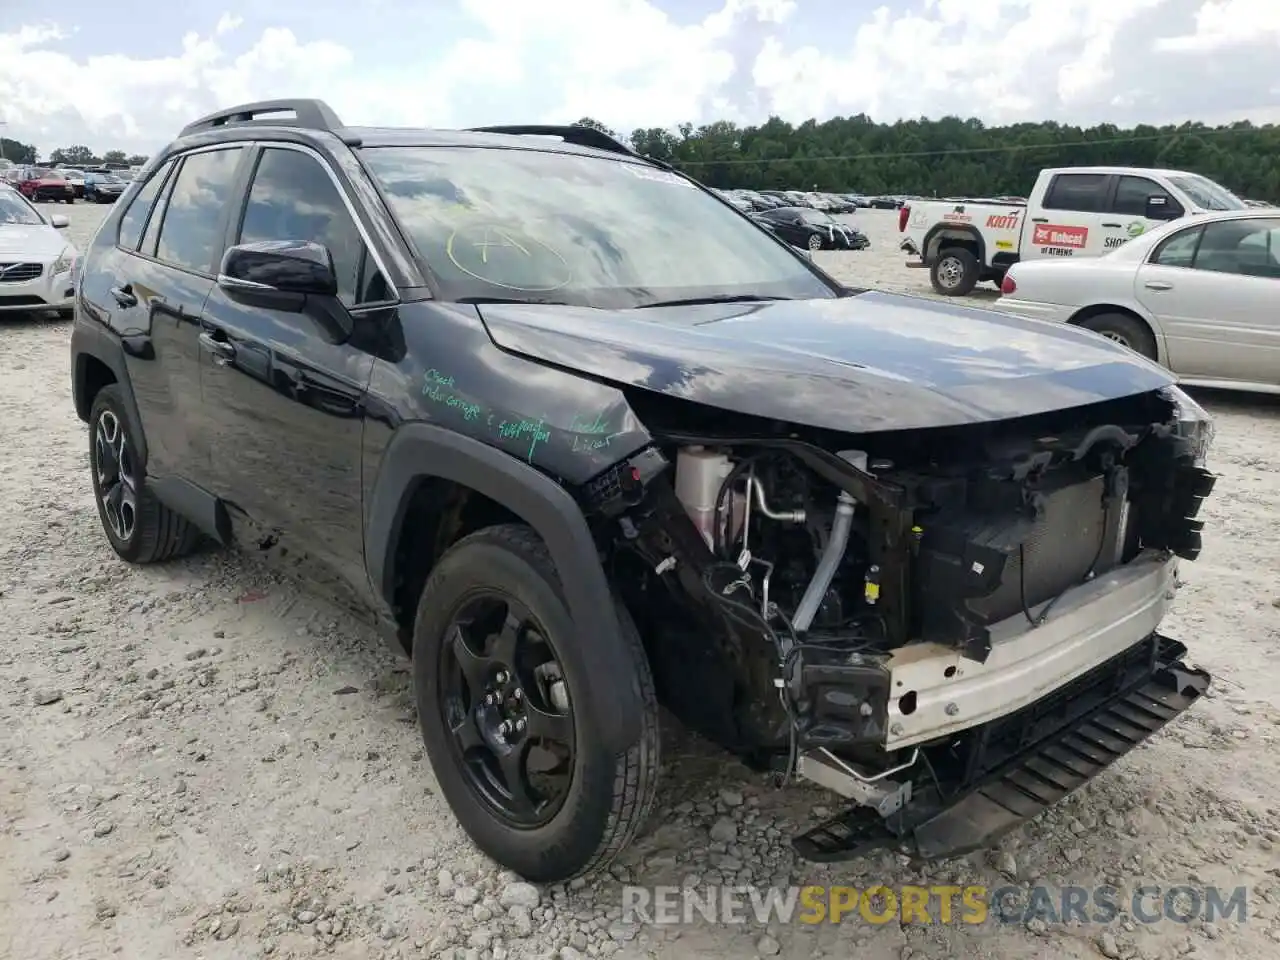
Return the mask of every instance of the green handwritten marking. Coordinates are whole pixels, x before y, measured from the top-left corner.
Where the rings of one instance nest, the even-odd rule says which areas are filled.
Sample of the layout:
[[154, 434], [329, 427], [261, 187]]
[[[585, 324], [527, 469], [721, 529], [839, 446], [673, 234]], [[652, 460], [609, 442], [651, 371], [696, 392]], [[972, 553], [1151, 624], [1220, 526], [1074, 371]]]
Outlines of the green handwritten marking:
[[511, 440], [521, 440], [528, 437], [530, 443], [526, 459], [531, 463], [535, 451], [539, 444], [548, 441], [551, 437], [551, 433], [545, 426], [545, 417], [537, 419], [524, 419], [512, 421], [503, 421], [498, 428], [498, 434], [502, 439]]
[[574, 415], [568, 427], [568, 431], [573, 433], [595, 435], [610, 434], [610, 426], [597, 414], [593, 419], [583, 415]]
[[571, 449], [575, 452], [588, 452], [595, 451], [609, 447], [612, 440], [624, 434], [614, 433], [608, 435], [574, 436]]
[[458, 410], [466, 421], [475, 421], [482, 414], [482, 407], [453, 393], [454, 379], [433, 369], [425, 373], [422, 395], [428, 399], [447, 407]]

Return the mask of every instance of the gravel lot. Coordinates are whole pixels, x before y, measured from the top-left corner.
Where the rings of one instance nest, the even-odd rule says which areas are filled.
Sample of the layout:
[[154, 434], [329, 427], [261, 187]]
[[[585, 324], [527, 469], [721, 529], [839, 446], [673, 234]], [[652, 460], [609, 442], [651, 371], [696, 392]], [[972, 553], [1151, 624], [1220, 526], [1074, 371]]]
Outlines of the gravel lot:
[[[1274, 958], [1280, 948], [1280, 764], [1280, 402], [1214, 393], [1202, 397], [1219, 420], [1215, 467], [1223, 476], [1207, 510], [1206, 546], [1166, 626], [1219, 681], [1210, 697], [1157, 739], [993, 852], [916, 871], [889, 855], [827, 868], [793, 861], [787, 839], [828, 796], [802, 787], [781, 793], [668, 724], [666, 785], [648, 834], [615, 873], [631, 882], [876, 883], [1118, 885], [1122, 905], [1141, 884], [1249, 886], [1248, 922], [1066, 923], [904, 926], [848, 919], [841, 926], [645, 926], [620, 920], [621, 884], [606, 877], [570, 890], [536, 890], [501, 874], [463, 837], [438, 793], [416, 728], [406, 663], [343, 615], [250, 562], [210, 552], [177, 564], [136, 570], [115, 559], [100, 531], [88, 480], [86, 431], [70, 407], [67, 323], [35, 319], [0, 322], [0, 496], [10, 505], [0, 564], [0, 958], [97, 958], [406, 957], [509, 958], [653, 957], [964, 958], [1201, 957]], [[873, 240], [869, 252], [818, 255], [844, 280], [900, 291], [927, 292], [927, 276], [903, 267], [894, 214], [864, 211], [853, 218]], [[79, 204], [56, 209], [72, 218], [71, 238], [83, 249], [106, 208]]]

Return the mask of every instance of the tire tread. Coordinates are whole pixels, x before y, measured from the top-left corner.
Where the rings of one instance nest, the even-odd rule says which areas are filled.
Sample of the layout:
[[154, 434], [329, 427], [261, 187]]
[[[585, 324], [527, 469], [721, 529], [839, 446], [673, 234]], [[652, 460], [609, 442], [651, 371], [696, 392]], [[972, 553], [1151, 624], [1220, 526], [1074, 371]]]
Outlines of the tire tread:
[[[160, 501], [147, 487], [145, 480], [145, 465], [140, 465], [136, 541], [125, 558], [130, 562], [143, 565], [174, 559], [190, 554], [200, 544], [201, 532], [184, 517]], [[125, 415], [121, 389], [118, 384], [107, 384], [96, 394], [92, 406], [89, 441], [92, 448], [99, 413], [103, 408], [110, 409], [120, 422], [122, 429], [129, 431], [128, 420]], [[137, 438], [127, 433], [128, 441], [137, 448]]]

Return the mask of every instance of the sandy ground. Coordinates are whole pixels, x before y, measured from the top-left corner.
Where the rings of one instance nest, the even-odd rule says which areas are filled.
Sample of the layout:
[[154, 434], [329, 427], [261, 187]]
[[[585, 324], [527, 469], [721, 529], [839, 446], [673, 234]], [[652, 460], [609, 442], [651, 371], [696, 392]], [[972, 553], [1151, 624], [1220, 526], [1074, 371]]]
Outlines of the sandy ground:
[[[73, 415], [68, 378], [68, 324], [13, 318], [0, 323], [0, 501], [7, 504], [0, 557], [0, 958], [73, 958], [434, 957], [498, 960], [531, 957], [832, 957], [885, 958], [1276, 957], [1280, 943], [1280, 547], [1280, 403], [1218, 393], [1202, 397], [1220, 422], [1215, 465], [1223, 476], [1207, 510], [1206, 548], [1166, 625], [1219, 680], [1211, 696], [1150, 744], [992, 852], [916, 871], [887, 856], [825, 868], [793, 861], [787, 839], [828, 796], [807, 788], [779, 792], [668, 724], [666, 784], [649, 832], [610, 876], [567, 890], [535, 890], [504, 876], [468, 844], [436, 790], [415, 725], [406, 662], [342, 615], [250, 562], [212, 552], [166, 566], [137, 570], [115, 559], [100, 531], [88, 480], [86, 428]], [[1117, 885], [1122, 906], [1140, 885], [1248, 886], [1247, 920], [1136, 923], [1124, 914], [1108, 925], [1040, 917], [1012, 924], [874, 925], [854, 917], [839, 925], [653, 925], [626, 921], [620, 910], [623, 880], [636, 883], [1041, 884]], [[869, 252], [821, 255], [822, 262], [850, 282], [918, 293], [928, 288], [923, 272], [904, 269], [893, 214], [864, 211], [855, 216], [874, 242]], [[105, 210], [82, 203], [66, 209], [81, 247]]]

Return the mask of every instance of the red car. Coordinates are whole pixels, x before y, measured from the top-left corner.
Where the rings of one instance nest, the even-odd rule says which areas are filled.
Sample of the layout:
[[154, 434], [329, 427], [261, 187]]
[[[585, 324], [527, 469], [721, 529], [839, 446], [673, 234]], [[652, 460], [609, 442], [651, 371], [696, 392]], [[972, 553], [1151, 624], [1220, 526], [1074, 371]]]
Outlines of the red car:
[[31, 201], [64, 201], [69, 204], [75, 201], [74, 187], [56, 171], [44, 168], [30, 168], [26, 173], [26, 177], [18, 182], [18, 190]]

